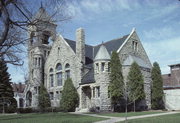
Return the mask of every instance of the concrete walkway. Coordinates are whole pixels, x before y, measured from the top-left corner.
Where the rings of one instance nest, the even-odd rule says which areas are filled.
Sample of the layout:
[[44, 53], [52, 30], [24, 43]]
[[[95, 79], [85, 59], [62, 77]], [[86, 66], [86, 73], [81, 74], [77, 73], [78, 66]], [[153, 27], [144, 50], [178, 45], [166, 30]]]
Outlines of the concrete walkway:
[[[97, 117], [108, 118], [107, 120], [99, 121], [93, 123], [114, 123], [122, 121], [125, 121], [125, 117], [119, 117], [105, 116], [94, 114], [85, 114], [83, 113], [75, 112], [72, 114], [79, 114], [89, 116]], [[150, 117], [160, 116], [164, 115], [173, 114], [180, 113], [180, 112], [165, 112], [165, 113], [151, 114], [145, 115], [135, 116], [127, 117], [128, 120], [133, 119], [145, 118]]]

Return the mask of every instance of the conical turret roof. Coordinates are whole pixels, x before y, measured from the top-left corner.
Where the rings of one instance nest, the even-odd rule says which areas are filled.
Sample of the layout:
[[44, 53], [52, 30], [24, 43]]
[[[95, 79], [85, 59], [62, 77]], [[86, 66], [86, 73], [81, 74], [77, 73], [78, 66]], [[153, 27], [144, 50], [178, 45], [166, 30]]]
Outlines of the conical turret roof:
[[50, 16], [49, 15], [43, 6], [41, 6], [38, 11], [33, 18], [33, 20], [37, 20], [36, 19], [44, 21], [49, 21], [47, 22], [52, 21], [52, 17]]
[[94, 60], [96, 61], [99, 60], [110, 60], [110, 56], [105, 46], [102, 44], [99, 49], [96, 55]]

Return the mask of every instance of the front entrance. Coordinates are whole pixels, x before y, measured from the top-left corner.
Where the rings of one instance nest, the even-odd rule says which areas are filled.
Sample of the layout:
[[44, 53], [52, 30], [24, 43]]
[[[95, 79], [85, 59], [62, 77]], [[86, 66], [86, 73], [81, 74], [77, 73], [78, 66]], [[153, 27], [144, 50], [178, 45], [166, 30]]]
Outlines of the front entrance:
[[85, 109], [86, 108], [90, 108], [91, 106], [91, 90], [90, 86], [85, 86], [83, 87], [82, 88], [82, 108]]

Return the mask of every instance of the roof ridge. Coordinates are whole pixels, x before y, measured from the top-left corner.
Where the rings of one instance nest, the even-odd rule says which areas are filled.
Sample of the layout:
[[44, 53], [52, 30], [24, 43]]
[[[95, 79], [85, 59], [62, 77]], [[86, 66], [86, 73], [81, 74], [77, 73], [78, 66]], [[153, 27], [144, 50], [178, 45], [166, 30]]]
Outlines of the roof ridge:
[[[121, 37], [117, 38], [104, 42], [102, 43], [104, 44], [105, 44], [112, 41], [116, 40], [121, 39], [129, 35], [130, 34], [127, 34]], [[93, 45], [95, 46], [88, 44], [85, 43], [85, 45], [93, 47], [96, 47], [101, 45], [103, 44], [101, 43], [97, 45]], [[67, 40], [66, 39], [71, 41], [76, 42], [76, 41], [66, 38], [63, 39]]]
[[[124, 37], [130, 35], [128, 34], [126, 35], [125, 35], [121, 37], [109, 40], [110, 41], [103, 42], [103, 44], [105, 44], [112, 41], [124, 38]], [[102, 43], [94, 46], [92, 47], [94, 47], [102, 45]]]

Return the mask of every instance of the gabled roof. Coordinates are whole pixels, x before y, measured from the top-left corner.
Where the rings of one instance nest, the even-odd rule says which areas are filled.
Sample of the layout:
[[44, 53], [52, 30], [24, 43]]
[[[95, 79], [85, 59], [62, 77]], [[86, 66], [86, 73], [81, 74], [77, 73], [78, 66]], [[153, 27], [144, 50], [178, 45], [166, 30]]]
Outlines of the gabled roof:
[[147, 68], [151, 68], [152, 67], [148, 65], [145, 61], [138, 57], [131, 55], [129, 55], [123, 63], [123, 65], [125, 65], [129, 66], [134, 62], [135, 62], [141, 67]]
[[23, 93], [25, 88], [25, 84], [20, 83], [16, 84], [18, 83], [13, 83], [12, 85], [13, 91], [19, 93]]
[[[103, 44], [106, 48], [110, 55], [111, 55], [112, 51], [117, 51], [127, 38], [129, 35], [126, 35], [120, 38], [114, 39], [103, 43]], [[96, 55], [101, 45], [102, 44], [95, 46], [94, 47], [94, 57]]]
[[[111, 52], [113, 51], [117, 51], [121, 45], [122, 45], [129, 35], [126, 35], [120, 38], [114, 39], [103, 43], [103, 44], [106, 48], [110, 56], [111, 56]], [[93, 60], [97, 53], [101, 45], [101, 44], [94, 46], [89, 45], [85, 44], [85, 54], [86, 58], [88, 58], [92, 60]], [[76, 51], [76, 41], [71, 40], [66, 38], [64, 38], [66, 41], [70, 46], [73, 50], [75, 53]]]
[[105, 44], [102, 44], [99, 49], [96, 55], [94, 60], [110, 60], [110, 56], [105, 46], [103, 45]]
[[[93, 46], [92, 46], [85, 44], [85, 54], [86, 60], [87, 62], [85, 63], [90, 62], [88, 61], [93, 60]], [[73, 50], [75, 53], [76, 51], [76, 41], [75, 41], [68, 39], [64, 38], [69, 45]]]
[[94, 70], [93, 67], [88, 71], [89, 72], [85, 74], [82, 79], [82, 83], [80, 84], [84, 84], [93, 83], [95, 82], [94, 74]]

